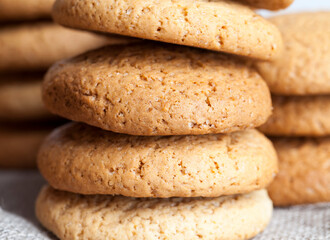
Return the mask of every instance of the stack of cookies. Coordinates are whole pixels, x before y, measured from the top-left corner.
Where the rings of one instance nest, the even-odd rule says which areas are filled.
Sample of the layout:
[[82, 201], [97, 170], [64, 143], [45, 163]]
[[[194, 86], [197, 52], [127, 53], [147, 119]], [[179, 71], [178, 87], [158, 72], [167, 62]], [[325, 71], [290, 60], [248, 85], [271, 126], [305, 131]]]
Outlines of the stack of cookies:
[[279, 206], [330, 201], [330, 118], [330, 25], [330, 12], [318, 12], [314, 13], [304, 13], [280, 16], [270, 19], [282, 31], [284, 42], [283, 56], [270, 63], [257, 63], [258, 70], [268, 84], [273, 95], [274, 112], [272, 116], [266, 124], [261, 127], [262, 131], [271, 136], [276, 136], [273, 141], [279, 157], [279, 174], [269, 188], [269, 193], [275, 205]]
[[57, 0], [53, 9], [53, 17], [58, 23], [75, 28], [124, 35], [158, 41], [147, 41], [126, 45], [109, 46], [58, 62], [49, 69], [43, 84], [43, 101], [51, 112], [74, 121], [53, 131], [42, 144], [38, 157], [38, 167], [50, 186], [43, 187], [36, 203], [36, 214], [41, 223], [61, 239], [248, 239], [262, 231], [269, 221], [272, 213], [272, 204], [265, 189], [277, 173], [277, 157], [271, 142], [254, 128], [265, 123], [272, 110], [269, 88], [254, 68], [234, 54], [266, 60], [273, 59], [280, 54], [282, 40], [278, 29], [266, 20], [257, 15], [247, 6], [227, 1], [185, 0], [139, 0], [135, 1], [101, 0]]
[[110, 38], [80, 31], [67, 29], [50, 22], [51, 10], [54, 0], [0, 0], [0, 116], [0, 167], [12, 167], [16, 168], [29, 167], [35, 167], [37, 150], [44, 137], [56, 126], [58, 121], [44, 107], [41, 98], [41, 84], [45, 70], [57, 60], [75, 55], [94, 48], [109, 44], [128, 42], [127, 39], [116, 37]]

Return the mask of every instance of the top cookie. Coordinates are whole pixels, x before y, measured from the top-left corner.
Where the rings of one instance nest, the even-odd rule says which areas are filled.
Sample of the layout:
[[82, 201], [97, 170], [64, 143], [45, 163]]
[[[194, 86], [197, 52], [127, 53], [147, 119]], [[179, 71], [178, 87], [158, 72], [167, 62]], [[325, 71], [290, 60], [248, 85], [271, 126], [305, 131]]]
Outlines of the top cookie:
[[55, 0], [0, 0], [0, 22], [7, 21], [12, 21], [34, 19], [47, 18], [51, 18], [51, 12], [52, 6]]
[[45, 70], [56, 61], [79, 54], [88, 50], [94, 49], [106, 45], [113, 44], [126, 43], [133, 40], [116, 36], [104, 36], [87, 32], [68, 29], [51, 22], [37, 22], [39, 23], [17, 24], [10, 25], [0, 28], [0, 72], [34, 71], [39, 70]]
[[283, 56], [272, 62], [262, 62], [257, 64], [258, 70], [270, 87], [271, 92], [283, 95], [300, 95], [323, 94], [330, 94], [330, 69], [329, 65], [330, 61], [330, 12], [319, 12], [315, 13], [303, 13], [280, 16], [272, 18], [271, 21], [278, 26], [282, 33], [284, 41], [284, 47]]
[[283, 9], [289, 6], [293, 1], [294, 0], [235, 0], [237, 1], [248, 4], [249, 5], [256, 8], [267, 9], [272, 10], [276, 10]]
[[66, 26], [83, 29], [113, 33], [160, 41], [203, 48], [262, 59], [271, 59], [279, 54], [282, 46], [282, 41], [281, 36], [277, 28], [272, 24], [258, 15], [247, 6], [232, 2], [226, 1], [192, 0], [178, 0], [174, 1], [170, 0], [140, 0], [130, 1], [100, 0], [96, 2], [92, 0], [57, 0], [53, 9], [53, 17], [55, 21]]
[[266, 84], [254, 69], [250, 68], [242, 61], [234, 57], [200, 49], [164, 44], [143, 43], [123, 46], [111, 46], [92, 51], [74, 58], [58, 62], [47, 72], [43, 86], [43, 99], [47, 108], [52, 112], [75, 121], [79, 121], [111, 131], [136, 135], [171, 135], [225, 133], [258, 126], [265, 122], [271, 113], [271, 100], [269, 91]]

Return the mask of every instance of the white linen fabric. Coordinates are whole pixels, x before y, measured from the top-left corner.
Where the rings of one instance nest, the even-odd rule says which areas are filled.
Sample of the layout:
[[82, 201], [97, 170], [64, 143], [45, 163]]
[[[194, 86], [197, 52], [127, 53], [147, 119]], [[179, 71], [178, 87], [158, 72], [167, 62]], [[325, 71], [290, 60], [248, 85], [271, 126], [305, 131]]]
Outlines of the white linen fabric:
[[[57, 238], [44, 229], [37, 221], [34, 214], [34, 203], [37, 195], [40, 189], [45, 183], [45, 182], [37, 171], [0, 171], [0, 239], [11, 240], [52, 240]], [[271, 222], [264, 232], [255, 237], [254, 240], [308, 240], [330, 240], [330, 203], [315, 204], [297, 206], [286, 208], [276, 208]]]

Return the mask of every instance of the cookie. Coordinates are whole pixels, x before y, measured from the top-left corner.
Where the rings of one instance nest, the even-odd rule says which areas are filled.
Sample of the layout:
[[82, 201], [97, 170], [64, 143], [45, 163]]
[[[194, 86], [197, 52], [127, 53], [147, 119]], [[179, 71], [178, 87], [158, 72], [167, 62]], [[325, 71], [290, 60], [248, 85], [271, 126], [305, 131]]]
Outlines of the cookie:
[[49, 134], [54, 127], [53, 125], [48, 126], [44, 125], [40, 125], [18, 124], [20, 125], [7, 124], [0, 122], [0, 168], [36, 168], [36, 163], [37, 153], [40, 146], [45, 137]]
[[258, 126], [264, 123], [271, 113], [271, 100], [268, 87], [254, 69], [250, 68], [242, 61], [234, 57], [204, 50], [179, 46], [163, 44], [144, 43], [124, 46], [112, 46], [92, 51], [77, 57], [57, 63], [47, 73], [43, 86], [43, 100], [49, 110], [54, 113], [75, 121], [83, 122], [107, 130], [134, 135], [175, 135], [221, 133], [230, 132]]
[[135, 197], [211, 197], [248, 192], [265, 187], [271, 182], [277, 170], [277, 159], [275, 151], [270, 141], [256, 130], [249, 130], [228, 134], [189, 136], [173, 136], [153, 137], [133, 136], [109, 132], [80, 123], [70, 123], [54, 131], [44, 142], [38, 155], [38, 165], [42, 174], [53, 188], [83, 194], [111, 194]]
[[257, 58], [264, 59], [271, 59], [275, 57], [281, 52], [282, 42], [281, 36], [277, 28], [272, 24], [258, 15], [248, 7], [240, 4], [228, 1], [188, 0], [179, 0], [175, 1], [169, 0], [147, 0], [127, 1], [105, 0], [96, 1], [94, 0], [57, 0], [54, 5], [53, 12], [53, 17], [55, 21], [63, 25], [75, 28], [111, 33], [171, 43], [202, 48]]
[[278, 16], [269, 20], [278, 26], [282, 33], [284, 41], [284, 48], [283, 55], [276, 60], [269, 62], [263, 62], [257, 63], [258, 70], [270, 87], [271, 92], [281, 95], [309, 95], [330, 94], [330, 69], [329, 65], [330, 59], [330, 30], [329, 26], [330, 22], [330, 12], [318, 12], [314, 13], [302, 13]]
[[276, 206], [284, 206], [298, 204], [302, 204], [322, 202], [330, 202], [330, 190], [329, 186], [330, 180], [330, 137], [325, 138], [279, 138], [273, 139], [274, 144], [279, 156], [279, 172], [275, 179], [271, 184], [268, 189], [271, 198]]
[[95, 195], [86, 196], [55, 190], [47, 186], [42, 189], [36, 201], [36, 215], [40, 222], [62, 240], [81, 239], [116, 239], [120, 240], [131, 239], [143, 239], [147, 240], [158, 239], [247, 239], [253, 237], [264, 229], [270, 220], [272, 212], [272, 204], [265, 190], [256, 191], [248, 194], [215, 198], [177, 198], [163, 199], [141, 198], [130, 198], [121, 196]]
[[14, 75], [0, 75], [0, 120], [5, 121], [15, 121], [38, 120], [44, 120], [48, 119], [55, 118], [55, 116], [49, 113], [44, 106], [42, 102], [41, 91], [42, 79], [43, 75], [41, 74], [28, 75], [20, 74], [16, 74]]
[[0, 53], [0, 72], [13, 71], [32, 71], [46, 69], [53, 63], [58, 60], [76, 55], [91, 49], [110, 44], [127, 43], [129, 40], [119, 37], [108, 37], [80, 31], [70, 30], [49, 22], [40, 22], [38, 23], [33, 23], [17, 25], [8, 25], [10, 26], [0, 28], [0, 44], [1, 48]]
[[0, 0], [0, 22], [10, 21], [25, 20], [37, 19], [44, 18], [51, 18], [51, 12], [52, 6], [55, 0]]
[[278, 10], [286, 8], [292, 4], [293, 0], [254, 0], [235, 0], [242, 3], [247, 4], [255, 8], [267, 9], [272, 10]]
[[274, 107], [273, 114], [265, 124], [260, 127], [261, 131], [268, 135], [277, 136], [325, 136], [330, 134], [330, 96], [289, 97], [277, 96], [273, 96], [273, 105]]

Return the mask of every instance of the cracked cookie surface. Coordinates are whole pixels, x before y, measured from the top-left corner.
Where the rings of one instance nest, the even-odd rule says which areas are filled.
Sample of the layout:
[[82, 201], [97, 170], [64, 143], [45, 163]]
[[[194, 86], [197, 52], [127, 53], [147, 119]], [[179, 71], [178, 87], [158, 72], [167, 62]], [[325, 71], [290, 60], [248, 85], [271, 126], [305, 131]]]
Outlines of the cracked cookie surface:
[[83, 54], [77, 57], [59, 62], [52, 67], [46, 75], [43, 85], [43, 99], [46, 106], [51, 112], [72, 120], [89, 124], [107, 130], [134, 135], [175, 135], [221, 133], [226, 133], [259, 126], [265, 122], [271, 113], [271, 100], [269, 91], [266, 84], [254, 69], [250, 68], [241, 60], [235, 57], [205, 50], [165, 44], [144, 43], [124, 46], [110, 46]]
[[132, 136], [110, 132], [79, 123], [70, 123], [54, 131], [45, 141], [40, 149], [38, 157], [38, 165], [41, 172], [50, 185], [57, 189], [84, 194], [111, 194], [135, 197], [159, 197], [164, 198], [177, 196], [182, 197], [214, 197], [247, 192], [265, 187], [271, 182], [277, 171], [277, 159], [275, 151], [270, 141], [256, 130], [249, 130], [227, 134], [192, 136], [170, 136], [154, 137]]
[[53, 9], [53, 17], [55, 21], [66, 26], [81, 29], [112, 33], [153, 40], [208, 49], [257, 58], [262, 59], [272, 59], [278, 55], [282, 49], [282, 41], [281, 36], [277, 28], [272, 24], [257, 14], [247, 6], [237, 3], [229, 1], [187, 0], [137, 0], [133, 1], [127, 0], [122, 1], [110, 0], [57, 0]]

